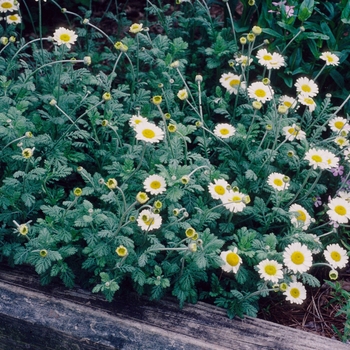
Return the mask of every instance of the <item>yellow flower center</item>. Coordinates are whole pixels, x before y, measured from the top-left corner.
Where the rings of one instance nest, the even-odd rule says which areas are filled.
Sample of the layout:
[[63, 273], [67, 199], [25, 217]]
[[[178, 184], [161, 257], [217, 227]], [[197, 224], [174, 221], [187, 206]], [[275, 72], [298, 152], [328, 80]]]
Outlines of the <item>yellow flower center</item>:
[[273, 265], [266, 265], [265, 268], [265, 273], [271, 276], [274, 276], [277, 272], [277, 270], [275, 266]]
[[305, 92], [311, 92], [311, 87], [309, 85], [305, 84], [301, 86], [301, 90]]
[[226, 191], [224, 187], [220, 185], [216, 185], [214, 188], [214, 190], [217, 194], [221, 195], [225, 194]]
[[7, 17], [9, 18], [9, 19], [13, 21], [15, 21], [19, 18], [15, 15], [11, 15]]
[[334, 261], [339, 262], [341, 259], [341, 255], [336, 251], [332, 251], [330, 255], [331, 257]]
[[317, 163], [319, 163], [323, 161], [322, 157], [318, 155], [314, 155], [310, 158], [313, 160]]
[[335, 127], [340, 130], [341, 129], [343, 128], [344, 124], [344, 122], [340, 121], [336, 121], [334, 124]]
[[266, 91], [262, 89], [258, 89], [255, 91], [255, 95], [258, 97], [262, 98], [266, 96]]
[[238, 265], [240, 260], [238, 255], [236, 254], [237, 253], [231, 252], [227, 254], [226, 258], [226, 262], [231, 266], [236, 266]]
[[283, 181], [280, 179], [277, 178], [273, 180], [273, 182], [276, 186], [281, 187], [283, 185]]
[[155, 132], [151, 129], [145, 129], [142, 131], [142, 135], [146, 138], [151, 139], [155, 137], [156, 136]]
[[226, 128], [221, 128], [220, 131], [221, 134], [224, 135], [228, 135], [229, 134], [229, 130]]
[[298, 214], [299, 215], [295, 218], [299, 221], [305, 222], [306, 220], [306, 214], [301, 210], [297, 210]]
[[288, 131], [288, 133], [294, 136], [297, 135], [297, 131], [293, 128], [289, 128]]
[[241, 80], [236, 79], [232, 79], [229, 84], [230, 84], [231, 87], [239, 85], [240, 81]]
[[142, 122], [142, 120], [140, 119], [135, 119], [134, 122], [136, 124], [138, 124]]
[[305, 259], [303, 253], [299, 251], [296, 251], [291, 254], [291, 260], [294, 264], [299, 265], [303, 264], [303, 263]]
[[331, 55], [327, 55], [326, 58], [329, 63], [334, 61], [333, 57]]
[[146, 218], [148, 219], [144, 220], [144, 223], [148, 226], [152, 225], [154, 222], [155, 221], [154, 218]]
[[338, 138], [337, 141], [337, 142], [341, 147], [346, 141], [346, 139], [342, 138]]
[[11, 9], [13, 6], [14, 5], [10, 2], [5, 2], [1, 4], [1, 7], [7, 9]]
[[283, 103], [286, 107], [290, 108], [292, 105], [292, 103], [288, 101], [284, 101]]
[[304, 97], [304, 102], [309, 105], [312, 105], [314, 102], [312, 98], [310, 98], [306, 97], [305, 99]]
[[231, 201], [236, 203], [241, 202], [241, 197], [239, 196], [233, 196], [231, 199]]
[[272, 56], [267, 54], [268, 55], [264, 55], [262, 58], [266, 61], [268, 61], [272, 60]]
[[294, 298], [298, 298], [300, 296], [300, 292], [298, 288], [292, 288], [290, 291], [290, 295]]
[[65, 33], [60, 35], [60, 40], [65, 42], [69, 42], [71, 38], [69, 34]]
[[150, 187], [153, 189], [159, 189], [161, 187], [161, 183], [159, 181], [155, 180], [156, 181], [152, 181], [150, 184]]
[[345, 207], [341, 205], [337, 205], [334, 209], [334, 210], [338, 215], [345, 216], [347, 213], [347, 211]]

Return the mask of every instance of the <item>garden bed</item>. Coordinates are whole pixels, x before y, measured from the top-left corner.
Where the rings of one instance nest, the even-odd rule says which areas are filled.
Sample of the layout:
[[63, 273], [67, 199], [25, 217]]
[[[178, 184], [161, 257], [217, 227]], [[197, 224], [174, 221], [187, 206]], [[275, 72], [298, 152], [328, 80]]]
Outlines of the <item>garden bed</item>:
[[3, 349], [154, 349], [226, 349], [230, 348], [251, 349], [328, 349], [346, 350], [349, 346], [337, 341], [262, 320], [247, 317], [242, 320], [238, 318], [231, 320], [227, 318], [225, 311], [216, 307], [200, 302], [195, 305], [186, 304], [183, 309], [179, 309], [178, 303], [172, 299], [154, 302], [132, 295], [127, 299], [117, 299], [110, 303], [103, 298], [78, 288], [69, 290], [58, 284], [42, 288], [36, 275], [29, 274], [24, 270], [14, 270], [3, 267], [0, 271], [0, 341]]

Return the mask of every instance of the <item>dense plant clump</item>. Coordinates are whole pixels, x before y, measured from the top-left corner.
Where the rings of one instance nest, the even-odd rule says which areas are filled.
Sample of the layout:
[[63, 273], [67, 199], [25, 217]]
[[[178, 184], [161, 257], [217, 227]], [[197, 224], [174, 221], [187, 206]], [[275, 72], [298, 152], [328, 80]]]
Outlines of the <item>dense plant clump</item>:
[[[179, 1], [170, 12], [169, 6], [147, 0], [146, 12], [158, 22], [130, 23], [121, 12], [106, 11], [104, 17], [115, 21], [115, 35], [107, 35], [103, 29], [103, 20], [81, 6], [77, 12], [62, 7], [59, 1], [52, 1], [65, 23], [45, 36], [35, 21], [38, 37], [23, 36], [22, 17], [32, 18], [25, 1], [0, 0], [0, 9], [3, 19], [0, 23], [0, 170], [0, 254], [9, 264], [32, 264], [45, 285], [58, 276], [69, 288], [79, 281], [112, 300], [115, 293], [132, 289], [158, 300], [167, 292], [177, 297], [181, 304], [206, 298], [227, 310], [229, 316], [257, 315], [259, 298], [275, 292], [291, 303], [301, 304], [305, 300], [308, 288], [320, 286], [317, 271], [326, 271], [330, 279], [337, 279], [338, 271], [348, 265], [350, 204], [349, 84], [350, 8], [348, 1], [250, 1], [220, 3], [225, 12], [223, 20], [212, 17], [209, 4], [201, 0]], [[40, 19], [47, 3], [39, 0], [34, 8]]]

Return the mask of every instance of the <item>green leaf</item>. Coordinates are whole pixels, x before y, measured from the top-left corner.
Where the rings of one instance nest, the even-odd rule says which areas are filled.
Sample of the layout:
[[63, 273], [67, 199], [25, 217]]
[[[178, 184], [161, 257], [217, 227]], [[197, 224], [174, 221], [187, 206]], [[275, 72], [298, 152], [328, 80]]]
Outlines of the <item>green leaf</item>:
[[298, 19], [302, 22], [306, 21], [312, 14], [314, 6], [314, 0], [304, 0], [300, 6], [298, 15]]
[[346, 24], [350, 24], [350, 3], [348, 0], [347, 2], [344, 9], [343, 10], [341, 16], [341, 21]]

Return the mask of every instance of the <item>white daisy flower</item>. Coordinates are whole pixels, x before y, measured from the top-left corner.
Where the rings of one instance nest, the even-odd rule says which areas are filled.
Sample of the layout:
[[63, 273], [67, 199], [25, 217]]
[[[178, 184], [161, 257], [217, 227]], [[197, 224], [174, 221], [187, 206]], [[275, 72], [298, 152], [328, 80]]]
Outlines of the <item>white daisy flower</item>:
[[342, 136], [339, 136], [335, 138], [334, 141], [340, 148], [343, 148], [349, 146], [349, 142], [346, 138]]
[[323, 52], [319, 59], [321, 59], [325, 61], [327, 66], [332, 65], [332, 66], [336, 66], [339, 65], [339, 57], [337, 55], [333, 54], [332, 53], [327, 51], [328, 52]]
[[20, 24], [22, 22], [21, 17], [17, 14], [15, 14], [17, 13], [6, 16], [6, 20], [8, 24]]
[[268, 49], [260, 49], [257, 53], [256, 57], [257, 57], [259, 64], [266, 67], [273, 58], [273, 55], [266, 50]]
[[138, 225], [141, 229], [145, 231], [149, 231], [157, 229], [161, 227], [162, 221], [162, 217], [158, 214], [152, 212], [151, 210], [145, 209], [140, 212], [138, 217], [137, 220]]
[[325, 150], [318, 150], [314, 148], [312, 148], [307, 152], [306, 153], [304, 159], [309, 161], [310, 166], [314, 167], [312, 168], [314, 169], [318, 168], [323, 169], [330, 169], [331, 167], [329, 163], [328, 162], [329, 155], [328, 154]]
[[253, 59], [248, 57], [249, 56], [242, 55], [236, 58], [235, 59], [236, 65], [239, 65], [243, 67], [249, 66], [252, 63]]
[[290, 283], [286, 290], [283, 294], [286, 296], [286, 300], [292, 303], [300, 304], [304, 303], [303, 302], [306, 298], [306, 290], [303, 284], [299, 282], [294, 282]]
[[278, 191], [286, 190], [290, 186], [289, 181], [284, 181], [286, 180], [286, 176], [283, 174], [274, 172], [269, 175], [267, 181], [268, 184]]
[[306, 106], [309, 107], [309, 111], [312, 112], [314, 111], [316, 107], [316, 103], [315, 103], [314, 99], [306, 95], [301, 94], [298, 96], [298, 100], [301, 104]]
[[216, 179], [215, 178], [214, 183], [209, 184], [208, 188], [211, 195], [213, 199], [220, 199], [224, 196], [226, 195], [229, 190], [230, 186], [231, 187], [227, 181], [223, 179]]
[[236, 75], [232, 73], [224, 73], [219, 80], [222, 86], [227, 89], [230, 94], [235, 93], [233, 94], [237, 94], [238, 92], [239, 87], [240, 87], [245, 90], [246, 84], [243, 82], [241, 82], [241, 77], [240, 75]]
[[267, 64], [267, 69], [278, 69], [285, 65], [285, 61], [283, 57], [283, 56], [278, 53], [273, 53], [272, 56], [272, 60], [270, 60]]
[[319, 91], [317, 84], [312, 80], [305, 77], [300, 77], [302, 78], [298, 78], [295, 84], [296, 90], [301, 94], [308, 97], [313, 97], [317, 95]]
[[158, 175], [150, 175], [144, 180], [143, 184], [146, 192], [148, 192], [153, 195], [161, 194], [162, 193], [166, 191], [166, 182], [164, 178], [162, 176]]
[[16, 0], [16, 4], [14, 0], [0, 0], [0, 13], [10, 12], [17, 11], [19, 7], [18, 3]]
[[136, 135], [136, 139], [144, 141], [150, 143], [157, 143], [162, 140], [163, 140], [164, 136], [164, 132], [159, 127], [152, 123], [148, 122], [141, 122], [135, 126]]
[[301, 205], [297, 204], [292, 204], [289, 209], [289, 213], [294, 214], [291, 218], [291, 222], [296, 228], [300, 228], [303, 230], [307, 230], [309, 226], [311, 223], [311, 217], [307, 211]]
[[333, 168], [338, 168], [339, 164], [339, 158], [337, 157], [331, 152], [327, 150], [324, 150], [325, 157], [329, 167], [328, 168], [328, 169]]
[[348, 149], [344, 150], [344, 154], [345, 160], [348, 160], [346, 161], [350, 162], [350, 148], [346, 148]]
[[248, 93], [249, 97], [255, 100], [259, 101], [263, 103], [272, 99], [274, 92], [271, 87], [265, 85], [261, 82], [253, 82], [248, 88]]
[[338, 194], [339, 197], [344, 199], [347, 200], [350, 204], [350, 192], [343, 191], [339, 191]]
[[293, 126], [289, 126], [283, 127], [282, 131], [286, 137], [286, 140], [290, 141], [297, 140], [302, 140], [306, 139], [306, 134], [304, 131], [300, 130], [300, 126], [299, 128], [296, 124], [291, 125]]
[[342, 117], [336, 117], [332, 119], [331, 119], [328, 124], [332, 131], [337, 132], [344, 131], [342, 130], [349, 131], [350, 129], [350, 125], [348, 124], [348, 120]]
[[208, 186], [209, 192], [211, 195], [213, 199], [221, 199], [222, 197], [228, 193], [230, 186], [228, 182], [226, 180], [222, 179], [214, 179], [214, 183], [209, 184]]
[[137, 124], [139, 124], [143, 122], [148, 122], [148, 119], [144, 117], [136, 115], [133, 115], [129, 120], [129, 125], [134, 128], [135, 128]]
[[283, 278], [282, 267], [282, 265], [277, 262], [278, 261], [265, 259], [265, 260], [261, 261], [257, 266], [260, 277], [266, 281], [270, 281], [276, 283], [281, 279]]
[[308, 271], [312, 264], [312, 255], [311, 251], [307, 247], [307, 246], [297, 242], [291, 244], [286, 247], [283, 253], [284, 263], [287, 268], [291, 270], [295, 273], [299, 272], [302, 273]]
[[225, 263], [225, 264], [221, 266], [222, 270], [226, 272], [232, 272], [237, 273], [242, 261], [241, 257], [237, 254], [237, 249], [236, 247], [232, 250], [234, 251], [230, 250], [221, 252], [220, 256], [221, 258]]
[[340, 246], [339, 244], [329, 244], [324, 251], [324, 256], [327, 261], [334, 269], [339, 268], [343, 268], [348, 264], [349, 258], [347, 254], [347, 251], [341, 247]]
[[330, 208], [327, 212], [329, 216], [330, 220], [334, 221], [338, 223], [347, 223], [349, 218], [350, 218], [350, 204], [346, 199], [337, 197], [332, 199], [331, 200], [328, 205], [329, 209]]
[[232, 191], [228, 191], [225, 195], [221, 197], [222, 202], [226, 208], [230, 211], [234, 213], [241, 212], [247, 206], [244, 202], [246, 195], [237, 191], [238, 192]]
[[56, 41], [57, 45], [66, 45], [69, 49], [71, 48], [71, 44], [74, 44], [78, 37], [78, 36], [74, 31], [61, 27], [57, 29], [56, 30], [53, 35], [53, 39]]
[[279, 100], [280, 103], [288, 108], [295, 108], [297, 104], [297, 100], [295, 98], [287, 96], [288, 95], [284, 95], [280, 97]]
[[225, 139], [230, 137], [234, 135], [236, 131], [236, 130], [232, 125], [225, 123], [219, 123], [221, 124], [217, 124], [214, 129], [214, 134], [219, 137]]

